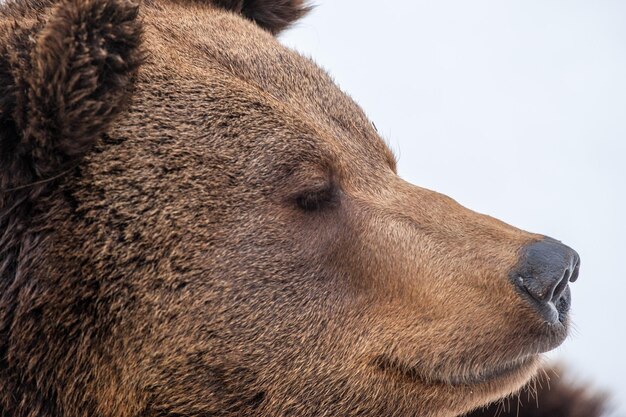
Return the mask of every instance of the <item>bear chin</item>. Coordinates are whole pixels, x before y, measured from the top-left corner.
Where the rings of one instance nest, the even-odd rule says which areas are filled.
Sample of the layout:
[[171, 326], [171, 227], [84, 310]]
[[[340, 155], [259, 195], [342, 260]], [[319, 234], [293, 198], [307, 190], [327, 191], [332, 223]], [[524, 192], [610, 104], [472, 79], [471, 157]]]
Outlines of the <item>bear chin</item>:
[[440, 390], [444, 386], [449, 386], [454, 389], [458, 389], [457, 395], [464, 395], [470, 401], [476, 400], [476, 403], [471, 404], [463, 410], [459, 410], [459, 414], [466, 410], [484, 406], [490, 403], [507, 397], [516, 393], [524, 386], [537, 376], [541, 363], [541, 358], [539, 354], [525, 359], [520, 362], [502, 365], [486, 370], [480, 374], [462, 374], [455, 377], [448, 377], [437, 382], [433, 382]]

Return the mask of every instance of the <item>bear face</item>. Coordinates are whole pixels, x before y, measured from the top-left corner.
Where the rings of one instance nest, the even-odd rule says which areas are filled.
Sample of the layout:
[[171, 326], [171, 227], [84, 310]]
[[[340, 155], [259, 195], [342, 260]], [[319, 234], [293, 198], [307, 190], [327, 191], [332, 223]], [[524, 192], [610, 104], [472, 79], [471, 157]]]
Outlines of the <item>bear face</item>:
[[[569, 281], [576, 278], [579, 259], [572, 250], [540, 235], [528, 233], [462, 207], [448, 197], [408, 184], [397, 176], [395, 158], [362, 111], [316, 64], [279, 44], [272, 36], [306, 11], [300, 1], [147, 2], [139, 7], [123, 0], [69, 0], [60, 3], [24, 0], [3, 5], [0, 34], [2, 94], [0, 103], [1, 197], [0, 286], [0, 410], [9, 415], [198, 416], [214, 415], [279, 416], [392, 415], [455, 416], [515, 391], [537, 372], [540, 354], [559, 345], [568, 331]], [[549, 285], [539, 278], [555, 271], [559, 278]]]

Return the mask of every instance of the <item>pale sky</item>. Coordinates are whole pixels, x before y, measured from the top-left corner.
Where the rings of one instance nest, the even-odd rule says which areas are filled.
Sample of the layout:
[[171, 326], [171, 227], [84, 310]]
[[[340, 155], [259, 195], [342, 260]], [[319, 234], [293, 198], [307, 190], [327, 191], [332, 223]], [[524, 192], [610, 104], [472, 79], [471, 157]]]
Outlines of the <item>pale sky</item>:
[[283, 42], [310, 56], [330, 72], [340, 86], [361, 105], [399, 156], [400, 175], [413, 183], [445, 193], [470, 208], [496, 217], [516, 226], [556, 238], [578, 250], [582, 259], [581, 278], [572, 285], [574, 333], [551, 357], [569, 363], [575, 374], [612, 390], [622, 414], [626, 416], [626, 188], [626, 1], [616, 0], [490, 0], [411, 0], [384, 2], [369, 0], [316, 0], [317, 9], [293, 29], [281, 36]]

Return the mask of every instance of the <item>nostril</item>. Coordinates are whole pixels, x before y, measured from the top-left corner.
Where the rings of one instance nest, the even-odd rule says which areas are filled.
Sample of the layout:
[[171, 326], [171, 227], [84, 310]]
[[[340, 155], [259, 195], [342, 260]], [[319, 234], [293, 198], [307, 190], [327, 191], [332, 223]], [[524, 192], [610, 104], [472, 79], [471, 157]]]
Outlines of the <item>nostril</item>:
[[568, 280], [564, 278], [565, 273], [560, 280], [553, 280], [547, 281], [541, 277], [533, 276], [521, 277], [520, 282], [528, 294], [535, 300], [542, 303], [548, 303], [559, 297], [563, 290], [567, 286]]
[[552, 291], [551, 301], [556, 302], [563, 294], [567, 286], [570, 281], [570, 273], [569, 269], [566, 269], [561, 279], [554, 288], [553, 293]]

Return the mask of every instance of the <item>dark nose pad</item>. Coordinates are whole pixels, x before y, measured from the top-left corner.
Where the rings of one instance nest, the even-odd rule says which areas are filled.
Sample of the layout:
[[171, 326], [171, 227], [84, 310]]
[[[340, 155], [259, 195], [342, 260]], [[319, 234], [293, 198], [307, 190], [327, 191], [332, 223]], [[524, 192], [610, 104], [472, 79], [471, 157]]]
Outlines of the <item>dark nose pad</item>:
[[530, 244], [523, 249], [520, 262], [511, 277], [520, 290], [525, 294], [531, 303], [548, 323], [557, 323], [560, 315], [564, 315], [569, 310], [570, 302], [569, 282], [573, 282], [578, 278], [580, 262], [579, 256], [574, 250], [551, 238], [545, 238], [544, 240]]

